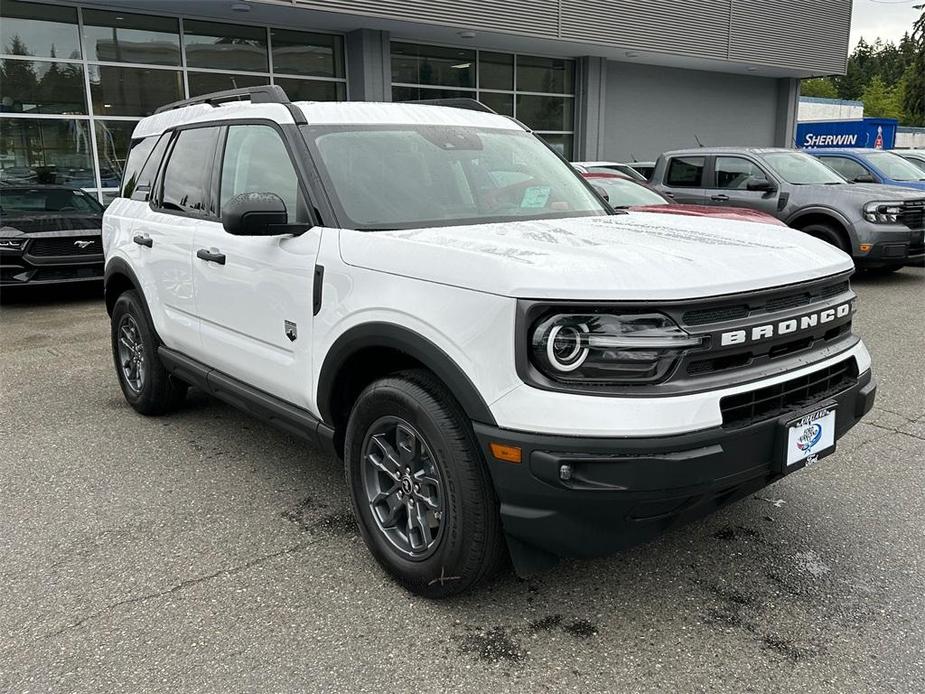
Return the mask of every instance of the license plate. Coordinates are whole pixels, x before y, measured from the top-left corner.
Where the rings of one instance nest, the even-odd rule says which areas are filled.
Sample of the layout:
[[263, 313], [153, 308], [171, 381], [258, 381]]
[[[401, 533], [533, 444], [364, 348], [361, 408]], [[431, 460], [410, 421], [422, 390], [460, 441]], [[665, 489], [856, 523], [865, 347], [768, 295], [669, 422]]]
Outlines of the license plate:
[[835, 422], [836, 412], [834, 408], [824, 408], [788, 423], [787, 434], [786, 463], [785, 467], [790, 468], [803, 462], [811, 464], [834, 449], [835, 441]]

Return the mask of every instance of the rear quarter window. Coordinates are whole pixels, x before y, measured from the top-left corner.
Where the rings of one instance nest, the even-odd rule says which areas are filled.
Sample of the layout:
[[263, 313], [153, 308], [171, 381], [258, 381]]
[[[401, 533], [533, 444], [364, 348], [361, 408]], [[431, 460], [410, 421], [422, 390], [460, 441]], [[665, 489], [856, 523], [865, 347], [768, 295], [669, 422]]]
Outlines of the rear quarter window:
[[701, 187], [705, 158], [703, 157], [674, 157], [668, 163], [665, 181], [666, 185], [674, 187]]
[[121, 184], [120, 197], [130, 198], [135, 190], [139, 175], [158, 139], [157, 136], [150, 136], [145, 138], [134, 140], [132, 142], [123, 173]]

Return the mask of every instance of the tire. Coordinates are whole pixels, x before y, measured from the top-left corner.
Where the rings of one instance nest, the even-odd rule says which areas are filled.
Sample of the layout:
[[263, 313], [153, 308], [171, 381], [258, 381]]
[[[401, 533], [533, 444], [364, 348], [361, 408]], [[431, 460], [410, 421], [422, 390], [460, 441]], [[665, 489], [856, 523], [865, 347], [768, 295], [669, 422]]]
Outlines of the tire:
[[345, 436], [345, 468], [353, 509], [362, 537], [377, 561], [393, 578], [411, 592], [430, 598], [440, 598], [464, 592], [497, 571], [506, 554], [495, 492], [468, 420], [453, 396], [429, 372], [416, 370], [398, 373], [370, 384], [360, 395], [350, 415]]
[[800, 229], [809, 235], [826, 242], [838, 248], [844, 252], [850, 255], [851, 251], [843, 236], [838, 229], [831, 225], [823, 223], [812, 223]]
[[111, 338], [114, 363], [120, 386], [127, 402], [139, 413], [151, 416], [161, 415], [176, 409], [184, 399], [188, 386], [168, 374], [157, 354], [158, 340], [137, 293], [132, 289], [120, 295], [114, 305], [111, 318]]

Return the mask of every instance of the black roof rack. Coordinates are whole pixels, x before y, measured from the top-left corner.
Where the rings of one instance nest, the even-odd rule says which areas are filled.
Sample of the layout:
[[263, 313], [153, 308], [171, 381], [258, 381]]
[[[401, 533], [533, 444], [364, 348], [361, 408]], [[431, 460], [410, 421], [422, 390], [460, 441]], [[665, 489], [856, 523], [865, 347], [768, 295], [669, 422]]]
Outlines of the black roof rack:
[[495, 114], [498, 113], [478, 100], [470, 98], [436, 98], [438, 99], [408, 100], [400, 103], [443, 106], [477, 111]]
[[268, 103], [289, 104], [290, 100], [283, 88], [277, 85], [261, 85], [257, 86], [222, 91], [210, 93], [166, 104], [155, 110], [155, 114], [180, 108], [201, 104], [215, 105], [223, 102], [248, 99], [253, 103]]

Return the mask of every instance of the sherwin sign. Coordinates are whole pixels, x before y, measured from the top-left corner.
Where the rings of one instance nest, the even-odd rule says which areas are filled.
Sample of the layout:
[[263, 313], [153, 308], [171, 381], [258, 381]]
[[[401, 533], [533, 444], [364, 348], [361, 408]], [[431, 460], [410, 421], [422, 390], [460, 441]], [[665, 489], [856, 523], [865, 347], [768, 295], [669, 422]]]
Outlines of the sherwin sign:
[[896, 119], [865, 118], [860, 120], [799, 122], [797, 126], [796, 145], [803, 148], [839, 148], [852, 147], [887, 149], [893, 149], [897, 123]]

